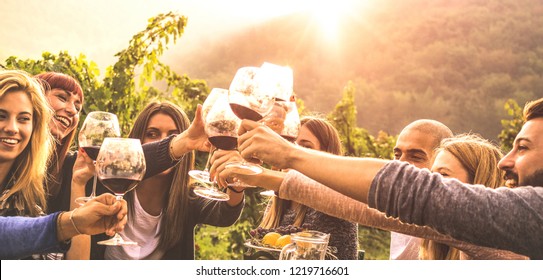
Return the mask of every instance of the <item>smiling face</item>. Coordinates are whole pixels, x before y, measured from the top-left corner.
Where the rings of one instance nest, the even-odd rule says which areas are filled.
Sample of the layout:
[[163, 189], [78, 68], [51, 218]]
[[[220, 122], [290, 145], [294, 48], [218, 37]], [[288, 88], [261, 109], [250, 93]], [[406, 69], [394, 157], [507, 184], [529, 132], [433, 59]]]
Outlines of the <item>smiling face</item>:
[[82, 105], [81, 98], [77, 94], [73, 94], [61, 89], [56, 88], [46, 92], [46, 97], [50, 106], [54, 112], [54, 116], [50, 122], [50, 128], [51, 132], [56, 139], [61, 140], [63, 139], [78, 126], [79, 118], [79, 112], [81, 111]]
[[507, 186], [511, 187], [522, 186], [543, 186], [543, 118], [536, 118], [526, 122], [515, 139], [513, 149], [499, 162], [499, 168], [507, 172], [505, 176]]
[[22, 91], [15, 91], [4, 94], [0, 99], [0, 162], [12, 162], [19, 156], [29, 143], [32, 134], [33, 126], [33, 107], [31, 101], [26, 93]]

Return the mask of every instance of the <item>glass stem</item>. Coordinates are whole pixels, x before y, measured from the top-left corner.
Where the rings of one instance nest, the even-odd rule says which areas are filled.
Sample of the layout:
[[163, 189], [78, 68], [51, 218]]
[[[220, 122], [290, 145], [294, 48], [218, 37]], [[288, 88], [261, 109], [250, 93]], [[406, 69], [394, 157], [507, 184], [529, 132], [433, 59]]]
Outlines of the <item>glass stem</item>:
[[210, 151], [208, 155], [208, 157], [204, 170], [205, 172], [209, 172], [209, 167], [210, 159], [212, 155], [215, 150], [215, 147], [213, 146], [211, 146]]
[[[97, 177], [96, 172], [95, 170], [94, 174], [92, 191], [90, 195], [90, 197], [92, 200], [95, 196], [96, 198], [96, 193]], [[93, 161], [93, 164], [96, 165], [96, 161]]]

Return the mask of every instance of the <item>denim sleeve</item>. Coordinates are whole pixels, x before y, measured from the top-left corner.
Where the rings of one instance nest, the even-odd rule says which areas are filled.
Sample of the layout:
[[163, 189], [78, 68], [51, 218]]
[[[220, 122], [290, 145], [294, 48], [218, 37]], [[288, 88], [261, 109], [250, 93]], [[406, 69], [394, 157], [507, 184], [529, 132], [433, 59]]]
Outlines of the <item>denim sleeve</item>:
[[36, 253], [66, 252], [69, 247], [66, 243], [57, 241], [57, 234], [56, 223], [59, 212], [41, 217], [0, 217], [0, 259], [18, 259], [26, 257]]

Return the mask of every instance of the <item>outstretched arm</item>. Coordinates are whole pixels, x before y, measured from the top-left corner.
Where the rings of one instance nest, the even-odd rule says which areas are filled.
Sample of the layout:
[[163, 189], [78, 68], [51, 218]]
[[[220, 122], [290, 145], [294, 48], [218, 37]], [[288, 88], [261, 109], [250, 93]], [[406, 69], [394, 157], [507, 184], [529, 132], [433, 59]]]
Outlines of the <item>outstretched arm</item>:
[[319, 151], [312, 150], [297, 146], [289, 142], [278, 135], [265, 125], [248, 120], [243, 120], [240, 129], [240, 136], [238, 140], [240, 153], [246, 160], [255, 157], [273, 166], [284, 169], [294, 169], [319, 182], [341, 193], [358, 200], [367, 203], [367, 197], [370, 185], [374, 177], [377, 173], [388, 161], [379, 159], [361, 158], [342, 157]]

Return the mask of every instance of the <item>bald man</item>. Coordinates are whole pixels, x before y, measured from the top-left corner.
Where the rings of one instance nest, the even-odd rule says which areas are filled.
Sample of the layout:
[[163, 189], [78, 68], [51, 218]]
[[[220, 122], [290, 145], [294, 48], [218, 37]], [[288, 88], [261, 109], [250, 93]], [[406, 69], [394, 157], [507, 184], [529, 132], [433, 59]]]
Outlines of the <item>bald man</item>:
[[[419, 168], [425, 168], [430, 169], [433, 163], [435, 149], [438, 148], [442, 140], [453, 136], [452, 132], [447, 126], [440, 122], [434, 120], [422, 119], [413, 122], [406, 126], [400, 133], [394, 149], [394, 156], [396, 160], [407, 162]], [[414, 260], [418, 259], [418, 254], [420, 246], [420, 238], [415, 237], [394, 232], [391, 232], [390, 255], [390, 259], [395, 259]]]

